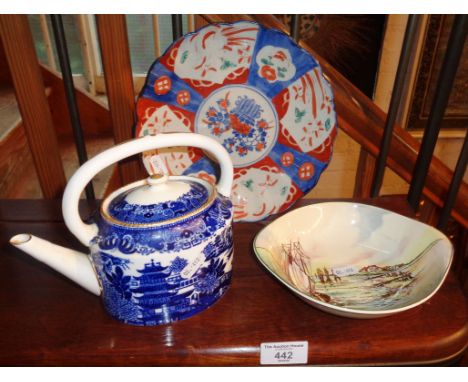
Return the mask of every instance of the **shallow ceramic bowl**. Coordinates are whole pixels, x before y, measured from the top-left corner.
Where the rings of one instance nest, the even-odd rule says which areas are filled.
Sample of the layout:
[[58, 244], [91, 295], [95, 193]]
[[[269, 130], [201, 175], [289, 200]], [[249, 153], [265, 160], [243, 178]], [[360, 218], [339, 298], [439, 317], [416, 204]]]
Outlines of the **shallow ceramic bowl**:
[[279, 280], [305, 301], [315, 307], [333, 314], [355, 318], [376, 318], [398, 313], [420, 305], [433, 296], [442, 284], [448, 273], [453, 255], [453, 246], [446, 236], [434, 228], [390, 211], [368, 205], [342, 202], [328, 202], [308, 206], [291, 211], [271, 223], [258, 233], [254, 241], [254, 250], [261, 263]]

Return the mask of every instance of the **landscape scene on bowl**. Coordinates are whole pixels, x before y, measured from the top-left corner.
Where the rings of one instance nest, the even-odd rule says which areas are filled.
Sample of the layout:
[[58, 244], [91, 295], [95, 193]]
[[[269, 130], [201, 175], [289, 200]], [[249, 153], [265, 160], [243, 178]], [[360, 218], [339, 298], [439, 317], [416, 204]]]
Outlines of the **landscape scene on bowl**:
[[323, 302], [351, 309], [364, 310], [381, 310], [391, 308], [396, 308], [406, 305], [412, 300], [410, 296], [421, 281], [421, 274], [424, 270], [426, 263], [425, 258], [431, 250], [441, 239], [437, 239], [433, 241], [409, 262], [390, 265], [371, 264], [361, 267], [351, 265], [347, 267], [317, 266], [312, 262], [299, 241], [281, 244], [281, 254], [275, 260], [276, 265], [282, 268], [279, 273], [290, 284], [303, 293]]

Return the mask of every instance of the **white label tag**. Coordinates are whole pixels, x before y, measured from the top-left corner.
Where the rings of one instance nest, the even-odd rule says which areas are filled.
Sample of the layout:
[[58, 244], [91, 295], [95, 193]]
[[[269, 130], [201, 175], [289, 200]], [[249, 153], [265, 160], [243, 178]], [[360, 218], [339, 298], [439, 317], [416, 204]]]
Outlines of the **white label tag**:
[[182, 271], [180, 274], [182, 278], [187, 279], [192, 277], [200, 267], [203, 263], [205, 259], [205, 257], [203, 253], [199, 253]]
[[307, 364], [308, 360], [308, 341], [299, 341], [297, 342], [288, 342], [266, 343], [261, 343], [260, 362], [263, 365], [279, 364], [283, 365], [292, 364]]
[[345, 276], [358, 273], [359, 271], [360, 270], [356, 267], [352, 266], [344, 266], [346, 267], [334, 268], [332, 269], [332, 273], [336, 274], [338, 276]]

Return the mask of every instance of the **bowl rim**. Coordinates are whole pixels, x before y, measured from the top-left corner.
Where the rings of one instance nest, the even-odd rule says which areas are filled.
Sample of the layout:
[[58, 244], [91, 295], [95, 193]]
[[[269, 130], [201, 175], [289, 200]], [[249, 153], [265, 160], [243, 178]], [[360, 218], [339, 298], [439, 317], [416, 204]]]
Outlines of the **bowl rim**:
[[[356, 315], [369, 316], [378, 316], [394, 314], [408, 310], [422, 304], [427, 301], [436, 294], [443, 284], [451, 268], [454, 252], [453, 244], [443, 232], [427, 224], [408, 217], [404, 215], [391, 211], [387, 209], [363, 203], [340, 201], [332, 201], [330, 202], [320, 202], [314, 203], [291, 210], [272, 221], [260, 230], [255, 236], [253, 243], [253, 249], [256, 257], [260, 262], [274, 277], [300, 297], [306, 300], [329, 309]], [[327, 207], [333, 205], [339, 205], [356, 205], [360, 207], [373, 209], [387, 212], [417, 223], [423, 225], [441, 235], [443, 240], [449, 243], [450, 252], [447, 266], [439, 283], [427, 296], [418, 301], [408, 305], [398, 308], [383, 310], [367, 310], [342, 307], [321, 301], [299, 290], [274, 272], [262, 259], [256, 248], [256, 243], [261, 234], [273, 224], [281, 220], [285, 220], [286, 217], [296, 211], [308, 209], [319, 205]]]

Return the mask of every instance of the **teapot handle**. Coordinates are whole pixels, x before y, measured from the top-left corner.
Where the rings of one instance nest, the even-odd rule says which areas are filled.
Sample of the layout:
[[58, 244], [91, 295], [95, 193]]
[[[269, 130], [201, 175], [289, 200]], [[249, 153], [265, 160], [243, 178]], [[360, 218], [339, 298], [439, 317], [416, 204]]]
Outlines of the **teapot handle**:
[[97, 173], [120, 160], [145, 151], [177, 146], [187, 146], [199, 148], [207, 151], [217, 159], [221, 168], [221, 175], [216, 187], [219, 193], [226, 197], [230, 196], [233, 180], [233, 165], [228, 153], [222, 145], [210, 137], [191, 133], [172, 133], [153, 136], [146, 136], [117, 145], [97, 155], [82, 165], [69, 181], [64, 192], [62, 204], [63, 215], [65, 223], [69, 229], [84, 245], [88, 246], [91, 240], [96, 236], [98, 229], [95, 224], [85, 224], [80, 217], [78, 207], [80, 196], [85, 187]]

